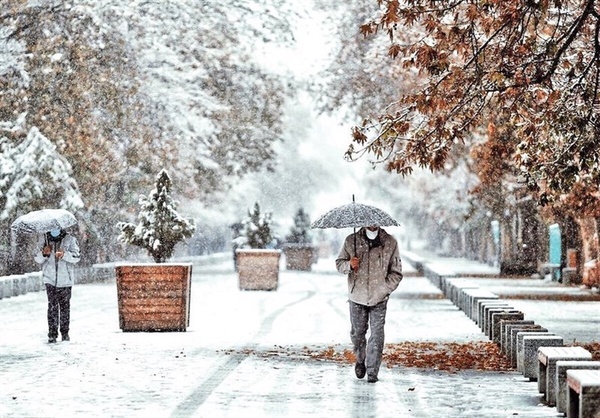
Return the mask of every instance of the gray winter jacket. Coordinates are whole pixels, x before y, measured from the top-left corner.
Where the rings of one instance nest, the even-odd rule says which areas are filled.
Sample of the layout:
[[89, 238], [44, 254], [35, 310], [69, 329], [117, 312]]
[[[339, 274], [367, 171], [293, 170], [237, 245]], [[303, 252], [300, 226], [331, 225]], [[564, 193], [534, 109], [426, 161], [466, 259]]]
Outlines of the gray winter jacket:
[[[44, 235], [38, 241], [34, 258], [37, 263], [42, 265], [42, 273], [44, 282], [57, 287], [72, 287], [75, 283], [74, 264], [80, 261], [80, 250], [76, 239], [70, 235], [65, 235], [60, 242], [48, 242]], [[44, 257], [42, 250], [47, 243], [52, 246], [52, 252], [48, 257]], [[64, 255], [61, 260], [55, 259], [55, 251], [60, 248], [64, 249]]]
[[[348, 275], [348, 292], [350, 300], [361, 305], [373, 306], [387, 299], [398, 286], [403, 277], [401, 261], [398, 246], [396, 239], [380, 227], [377, 238], [370, 243], [365, 233], [365, 227], [347, 237], [336, 261], [336, 268], [340, 273]], [[351, 271], [349, 259], [355, 255], [361, 260], [357, 271]]]

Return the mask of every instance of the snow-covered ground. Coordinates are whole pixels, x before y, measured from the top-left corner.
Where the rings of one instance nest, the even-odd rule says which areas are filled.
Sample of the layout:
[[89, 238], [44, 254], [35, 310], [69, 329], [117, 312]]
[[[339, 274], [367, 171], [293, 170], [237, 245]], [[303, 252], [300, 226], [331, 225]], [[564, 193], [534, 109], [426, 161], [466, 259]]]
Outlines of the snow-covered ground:
[[[543, 406], [536, 382], [530, 382], [517, 373], [468, 371], [455, 373], [400, 367], [382, 368], [379, 382], [374, 385], [354, 378], [353, 366], [285, 354], [301, 350], [350, 349], [345, 277], [334, 272], [333, 259], [319, 260], [313, 272], [281, 271], [279, 289], [271, 292], [239, 290], [231, 262], [195, 268], [192, 287], [191, 318], [187, 332], [165, 333], [124, 333], [119, 329], [115, 283], [79, 285], [73, 289], [71, 341], [49, 345], [46, 341], [46, 296], [41, 292], [0, 300], [1, 331], [0, 336], [0, 417], [229, 417], [250, 416], [289, 417], [306, 416], [350, 417], [556, 417], [556, 409]], [[487, 340], [477, 326], [449, 301], [437, 298], [440, 293], [425, 277], [406, 277], [388, 304], [386, 339], [388, 343], [408, 341], [463, 342]], [[548, 310], [546, 328], [569, 319], [573, 334], [578, 332], [576, 315], [592, 315], [598, 304], [566, 302], [562, 311]]]

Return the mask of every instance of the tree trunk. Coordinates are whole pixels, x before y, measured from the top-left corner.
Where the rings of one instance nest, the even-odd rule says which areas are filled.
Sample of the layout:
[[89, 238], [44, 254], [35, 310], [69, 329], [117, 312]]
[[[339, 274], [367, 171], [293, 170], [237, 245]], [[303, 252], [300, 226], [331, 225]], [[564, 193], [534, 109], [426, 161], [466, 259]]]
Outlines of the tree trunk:
[[581, 237], [580, 226], [571, 216], [566, 216], [561, 223], [562, 241], [563, 245], [561, 247], [561, 267], [567, 267], [568, 260], [567, 258], [568, 250], [576, 250], [576, 263], [577, 269], [576, 276], [580, 278], [582, 277], [583, 268], [581, 260], [582, 260], [583, 242]]
[[596, 259], [600, 258], [600, 217], [594, 217], [594, 220], [596, 225], [596, 229], [595, 250], [595, 257]]
[[516, 213], [510, 218], [503, 220], [502, 232], [503, 232], [501, 240], [509, 242], [502, 242], [502, 261], [500, 265], [501, 273], [505, 274], [528, 275], [537, 272], [537, 266], [542, 257], [543, 251], [543, 243], [546, 238], [541, 232], [543, 228], [540, 220], [533, 200], [521, 202], [516, 209]]

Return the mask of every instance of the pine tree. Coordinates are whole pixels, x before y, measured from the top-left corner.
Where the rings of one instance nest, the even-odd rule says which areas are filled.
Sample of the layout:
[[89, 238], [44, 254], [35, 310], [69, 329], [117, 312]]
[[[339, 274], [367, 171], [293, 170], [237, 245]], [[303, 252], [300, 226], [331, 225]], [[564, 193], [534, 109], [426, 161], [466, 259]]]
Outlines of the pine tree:
[[245, 230], [245, 240], [246, 238], [245, 246], [255, 249], [265, 249], [273, 243], [274, 239], [271, 226], [272, 224], [272, 214], [269, 212], [261, 215], [259, 203], [256, 201], [253, 212], [248, 211], [248, 217], [244, 220]]
[[173, 200], [170, 194], [171, 190], [171, 181], [167, 172], [163, 168], [157, 176], [155, 187], [148, 197], [142, 195], [139, 200], [140, 210], [138, 217], [140, 223], [134, 224], [121, 222], [117, 225], [121, 231], [119, 238], [122, 242], [145, 248], [152, 257], [156, 263], [163, 263], [172, 256], [175, 245], [186, 238], [191, 237], [195, 230], [195, 225], [193, 219], [186, 219], [180, 216], [176, 210], [177, 202]]
[[286, 238], [287, 243], [301, 244], [310, 244], [312, 241], [310, 234], [310, 219], [308, 215], [303, 208], [299, 208], [294, 218], [294, 224], [290, 230], [290, 234]]

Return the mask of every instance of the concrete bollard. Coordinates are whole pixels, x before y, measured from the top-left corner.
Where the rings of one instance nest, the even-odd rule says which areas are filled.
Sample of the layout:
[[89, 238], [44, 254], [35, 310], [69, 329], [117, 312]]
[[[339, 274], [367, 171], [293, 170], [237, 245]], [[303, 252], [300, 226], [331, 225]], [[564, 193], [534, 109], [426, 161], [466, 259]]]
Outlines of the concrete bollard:
[[487, 304], [483, 307], [481, 316], [481, 320], [479, 325], [484, 335], [487, 335], [488, 322], [491, 318], [490, 311], [498, 312], [502, 312], [504, 310], [510, 310], [514, 309], [512, 306], [505, 303], [501, 305], [497, 304]]
[[493, 315], [498, 314], [521, 313], [512, 307], [505, 307], [503, 308], [492, 308], [488, 310], [485, 318], [485, 322], [484, 331], [485, 335], [492, 339], [493, 325]]
[[30, 292], [37, 292], [41, 290], [43, 282], [41, 272], [33, 272], [31, 273], [26, 273], [27, 281], [27, 291]]
[[567, 397], [567, 410], [566, 412], [567, 418], [596, 418], [600, 416], [600, 370], [577, 369], [567, 371], [567, 384], [568, 388]]
[[4, 298], [7, 298], [11, 296], [11, 295], [8, 294], [7, 290], [5, 290], [6, 284], [6, 277], [2, 276], [1, 278], [0, 276], [0, 300]]
[[539, 368], [538, 363], [538, 349], [541, 347], [562, 347], [564, 344], [562, 336], [535, 335], [533, 336], [523, 336], [523, 369], [522, 371], [525, 378], [528, 378], [532, 381], [537, 381]]
[[539, 329], [535, 329], [524, 331], [517, 331], [514, 337], [513, 347], [515, 355], [513, 357], [517, 371], [523, 372], [523, 338], [526, 336], [544, 335], [549, 336], [553, 336], [556, 334], [549, 332], [544, 327]]
[[556, 363], [560, 360], [579, 360], [588, 361], [592, 360], [592, 354], [587, 350], [581, 347], [540, 347], [538, 350], [538, 391], [545, 394], [546, 403], [550, 406], [556, 406], [556, 381]]
[[540, 328], [540, 326], [535, 324], [534, 321], [526, 320], [521, 320], [517, 321], [509, 321], [505, 322], [501, 332], [501, 352], [509, 359], [510, 347], [510, 338], [512, 329], [527, 329], [527, 327], [532, 327]]
[[444, 281], [442, 290], [446, 298], [452, 301], [453, 304], [457, 305], [457, 296], [460, 289], [477, 287], [479, 286], [472, 284], [468, 279], [449, 277]]
[[27, 291], [26, 287], [27, 285], [27, 280], [25, 275], [11, 275], [10, 278], [12, 278], [13, 287], [12, 294], [13, 296], [17, 296], [25, 294]]
[[506, 322], [516, 321], [524, 319], [524, 314], [519, 311], [515, 312], [501, 313], [496, 313], [492, 315], [491, 326], [491, 334], [490, 339], [499, 346], [501, 343], [502, 328]]
[[485, 308], [488, 307], [488, 309], [492, 307], [501, 308], [507, 308], [511, 306], [506, 302], [498, 299], [492, 300], [485, 299], [483, 300], [477, 300], [477, 307], [476, 322], [479, 327], [483, 332], [483, 326], [485, 315]]
[[600, 361], [585, 361], [563, 360], [556, 361], [556, 389], [555, 393], [556, 397], [556, 407], [559, 413], [565, 414], [567, 411], [567, 392], [568, 390], [566, 380], [566, 376], [567, 370], [585, 369], [592, 370], [600, 370]]
[[479, 301], [484, 300], [496, 301], [500, 298], [492, 293], [483, 290], [468, 292], [469, 298], [466, 308], [466, 313], [473, 321], [477, 322]]

